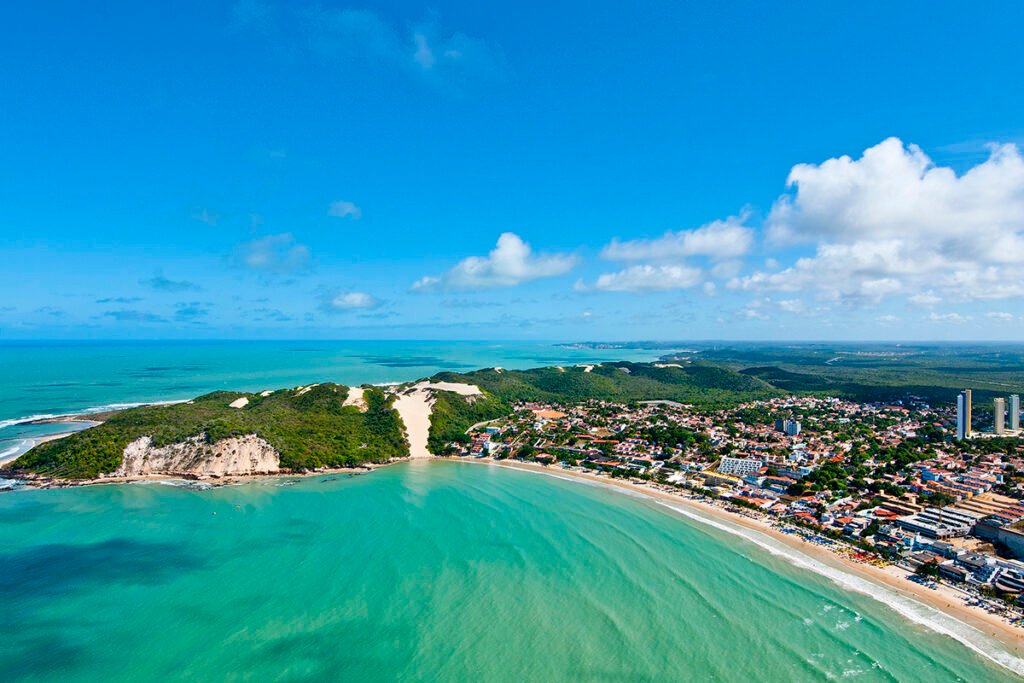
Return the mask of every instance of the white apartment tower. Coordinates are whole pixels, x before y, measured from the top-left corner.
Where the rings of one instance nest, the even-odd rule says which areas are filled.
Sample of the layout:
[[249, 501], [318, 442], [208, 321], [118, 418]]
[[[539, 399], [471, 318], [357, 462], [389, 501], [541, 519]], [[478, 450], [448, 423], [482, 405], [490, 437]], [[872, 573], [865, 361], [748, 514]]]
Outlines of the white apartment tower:
[[970, 437], [971, 433], [971, 389], [965, 389], [958, 395], [957, 402], [957, 439], [962, 440]]
[[1014, 394], [1009, 397], [1009, 429], [1013, 431], [1019, 431], [1020, 427], [1020, 397], [1018, 394]]
[[1001, 397], [993, 399], [994, 425], [994, 431], [996, 435], [1003, 435], [1005, 432], [1005, 399]]

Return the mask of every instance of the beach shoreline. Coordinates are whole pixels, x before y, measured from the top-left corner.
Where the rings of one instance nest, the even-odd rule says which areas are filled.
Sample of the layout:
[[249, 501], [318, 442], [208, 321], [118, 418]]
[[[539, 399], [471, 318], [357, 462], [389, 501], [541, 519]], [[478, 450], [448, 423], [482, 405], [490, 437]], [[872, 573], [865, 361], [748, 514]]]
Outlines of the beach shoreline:
[[[947, 584], [941, 584], [934, 590], [908, 580], [912, 573], [895, 565], [889, 565], [883, 568], [852, 560], [826, 548], [807, 541], [797, 535], [784, 533], [764, 519], [732, 512], [717, 505], [678, 493], [665, 490], [645, 482], [616, 480], [604, 476], [532, 463], [488, 458], [452, 457], [438, 460], [485, 465], [549, 475], [568, 480], [572, 479], [651, 498], [670, 507], [676, 504], [699, 515], [685, 515], [701, 524], [701, 516], [765, 536], [813, 560], [894, 592], [906, 599], [912, 600], [970, 627], [983, 637], [993, 639], [1024, 666], [1024, 629], [1014, 626], [999, 616], [963, 603], [963, 595]], [[1015, 672], [1024, 675], [1023, 668]]]

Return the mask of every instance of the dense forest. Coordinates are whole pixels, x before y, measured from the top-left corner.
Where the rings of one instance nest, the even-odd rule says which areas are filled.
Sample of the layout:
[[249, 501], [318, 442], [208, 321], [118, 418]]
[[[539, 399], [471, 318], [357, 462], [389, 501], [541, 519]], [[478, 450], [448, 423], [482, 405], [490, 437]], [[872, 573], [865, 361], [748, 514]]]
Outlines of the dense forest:
[[[216, 391], [186, 403], [142, 407], [117, 412], [101, 425], [36, 447], [14, 462], [9, 469], [15, 474], [28, 472], [62, 478], [88, 478], [116, 470], [120, 464], [125, 446], [141, 436], [150, 436], [156, 446], [180, 442], [190, 437], [202, 435], [211, 443], [233, 436], [255, 434], [267, 441], [280, 453], [282, 468], [298, 471], [327, 466], [337, 467], [384, 461], [409, 455], [401, 421], [392, 407], [392, 398], [379, 389], [367, 388], [364, 393], [367, 411], [343, 405], [349, 389], [341, 385], [323, 384], [304, 391], [282, 390], [265, 396]], [[242, 409], [230, 408], [229, 404], [242, 396], [250, 402]]]
[[474, 384], [503, 401], [526, 401], [571, 402], [586, 400], [628, 401], [665, 399], [707, 406], [728, 405], [739, 401], [773, 397], [782, 393], [770, 384], [756, 377], [745, 375], [723, 366], [700, 362], [673, 365], [623, 362], [615, 362], [591, 366], [590, 372], [582, 367], [548, 367], [521, 371], [489, 369], [466, 373], [440, 373], [435, 380]]

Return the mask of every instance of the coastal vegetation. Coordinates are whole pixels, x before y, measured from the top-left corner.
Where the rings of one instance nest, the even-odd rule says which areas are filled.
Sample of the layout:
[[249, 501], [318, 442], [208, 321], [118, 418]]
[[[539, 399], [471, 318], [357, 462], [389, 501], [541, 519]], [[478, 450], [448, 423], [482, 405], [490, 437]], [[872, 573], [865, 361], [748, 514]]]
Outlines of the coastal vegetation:
[[[164, 446], [201, 435], [209, 444], [235, 436], [255, 434], [269, 443], [280, 455], [281, 468], [298, 471], [324, 467], [340, 467], [383, 462], [409, 454], [401, 421], [392, 407], [393, 398], [377, 388], [364, 389], [365, 412], [352, 405], [344, 405], [349, 388], [332, 384], [322, 384], [301, 390], [283, 390], [264, 395], [214, 392], [185, 403], [147, 406], [117, 412], [101, 425], [52, 442], [41, 444], [14, 462], [9, 469], [13, 474], [28, 473], [67, 479], [84, 479], [115, 471], [121, 463], [123, 451], [128, 444], [144, 436], [151, 437], [154, 446]], [[230, 406], [240, 399], [248, 399], [241, 409]]]

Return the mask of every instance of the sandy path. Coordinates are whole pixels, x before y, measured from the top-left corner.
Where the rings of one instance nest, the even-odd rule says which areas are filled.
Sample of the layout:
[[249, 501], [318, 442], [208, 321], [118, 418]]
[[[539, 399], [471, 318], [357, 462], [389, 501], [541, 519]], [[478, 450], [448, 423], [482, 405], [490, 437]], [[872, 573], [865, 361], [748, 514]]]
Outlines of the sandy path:
[[350, 387], [348, 394], [343, 403], [344, 406], [354, 406], [365, 412], [367, 409], [367, 405], [364, 396], [364, 389], [361, 387]]

